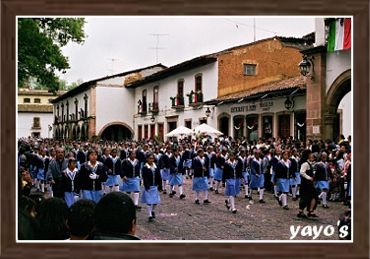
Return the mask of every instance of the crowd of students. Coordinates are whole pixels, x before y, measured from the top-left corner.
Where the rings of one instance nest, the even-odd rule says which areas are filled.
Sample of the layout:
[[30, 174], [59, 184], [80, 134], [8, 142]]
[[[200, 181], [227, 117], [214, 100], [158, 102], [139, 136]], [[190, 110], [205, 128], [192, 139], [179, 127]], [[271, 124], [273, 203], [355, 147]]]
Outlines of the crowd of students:
[[[18, 144], [19, 150], [18, 158], [20, 210], [22, 218], [19, 224], [27, 219], [35, 219], [35, 227], [39, 228], [45, 224], [57, 228], [43, 235], [36, 237], [31, 235], [30, 239], [65, 239], [75, 236], [72, 232], [73, 227], [69, 226], [73, 212], [94, 214], [93, 221], [85, 220], [86, 229], [95, 229], [95, 234], [84, 232], [76, 236], [87, 238], [94, 238], [101, 236], [99, 227], [99, 211], [94, 205], [103, 202], [110, 193], [117, 194], [125, 193], [131, 196], [133, 211], [141, 210], [140, 202], [146, 205], [149, 223], [156, 219], [155, 209], [160, 203], [161, 195], [167, 195], [171, 198], [185, 199], [190, 192], [194, 192], [196, 205], [212, 203], [210, 193], [219, 194], [223, 192], [225, 196], [225, 204], [219, 204], [232, 213], [237, 213], [236, 198], [242, 192], [245, 199], [251, 202], [257, 192], [259, 203], [264, 203], [265, 191], [273, 194], [277, 201], [277, 208], [289, 210], [289, 203], [299, 200], [298, 218], [319, 217], [315, 212], [318, 204], [322, 203], [322, 208], [329, 209], [328, 200], [342, 202], [350, 207], [351, 195], [351, 146], [350, 137], [339, 142], [310, 140], [305, 143], [291, 139], [260, 139], [254, 143], [250, 143], [244, 139], [236, 140], [229, 138], [210, 139], [206, 137], [202, 139], [170, 140], [161, 144], [152, 140], [114, 142], [106, 141], [87, 142], [75, 141], [59, 141], [51, 139], [20, 139]], [[127, 224], [125, 236], [131, 237], [136, 224]], [[39, 202], [44, 199], [42, 193], [48, 191], [54, 198]], [[191, 190], [184, 190], [184, 179], [191, 181]], [[32, 198], [31, 189], [37, 189], [39, 194]], [[136, 215], [128, 219], [129, 223], [136, 220]], [[57, 231], [61, 236], [47, 236]], [[110, 214], [105, 210], [100, 210], [101, 214]], [[75, 215], [74, 221], [83, 218]], [[60, 223], [51, 224], [54, 220]], [[69, 236], [64, 234], [71, 231]], [[48, 228], [42, 227], [43, 231]]]

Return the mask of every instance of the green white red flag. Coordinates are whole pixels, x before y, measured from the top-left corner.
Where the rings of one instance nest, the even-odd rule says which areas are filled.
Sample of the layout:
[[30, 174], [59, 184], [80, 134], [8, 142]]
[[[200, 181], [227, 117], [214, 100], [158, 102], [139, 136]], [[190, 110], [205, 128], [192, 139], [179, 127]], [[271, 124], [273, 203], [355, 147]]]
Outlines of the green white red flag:
[[329, 28], [329, 32], [327, 40], [327, 51], [330, 52], [349, 49], [351, 48], [351, 18], [337, 18], [332, 21], [328, 24]]

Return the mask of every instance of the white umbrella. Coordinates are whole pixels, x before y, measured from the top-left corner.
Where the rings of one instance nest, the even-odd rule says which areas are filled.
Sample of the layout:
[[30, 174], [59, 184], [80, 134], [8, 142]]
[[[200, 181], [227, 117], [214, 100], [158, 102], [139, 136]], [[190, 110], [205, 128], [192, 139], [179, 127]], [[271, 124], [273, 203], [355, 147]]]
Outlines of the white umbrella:
[[197, 134], [201, 133], [211, 135], [217, 135], [215, 136], [223, 135], [223, 133], [212, 127], [207, 124], [204, 123], [194, 128], [194, 132]]
[[193, 133], [191, 129], [188, 128], [183, 126], [179, 126], [179, 127], [172, 131], [167, 134], [166, 133], [166, 137], [176, 137], [180, 136], [191, 135]]

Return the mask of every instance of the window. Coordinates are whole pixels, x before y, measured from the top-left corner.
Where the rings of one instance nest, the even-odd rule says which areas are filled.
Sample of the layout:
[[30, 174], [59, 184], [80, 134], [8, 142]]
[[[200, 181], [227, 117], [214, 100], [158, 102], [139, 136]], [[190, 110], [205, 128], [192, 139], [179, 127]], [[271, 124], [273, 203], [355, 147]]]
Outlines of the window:
[[184, 94], [184, 80], [179, 80], [178, 83], [177, 88], [177, 92], [178, 96], [183, 96]]
[[185, 120], [185, 127], [186, 127], [190, 129], [192, 129], [192, 121], [190, 120]]
[[24, 98], [24, 103], [30, 103], [30, 98]]
[[40, 129], [41, 128], [40, 125], [40, 118], [38, 117], [34, 117], [33, 120], [33, 124], [32, 128], [35, 129]]
[[207, 124], [207, 118], [200, 118], [199, 121], [200, 125], [204, 123], [205, 124]]
[[34, 103], [41, 103], [41, 99], [39, 98], [35, 98], [34, 101]]
[[195, 90], [196, 94], [198, 92], [202, 92], [202, 75], [196, 75], [195, 78]]
[[84, 117], [87, 118], [88, 110], [88, 97], [86, 93], [84, 96], [84, 104], [85, 108]]
[[138, 125], [138, 139], [139, 141], [142, 140], [142, 125]]
[[66, 120], [65, 119], [64, 112], [64, 105], [62, 102], [61, 106], [62, 110], [62, 121]]
[[66, 114], [67, 112], [66, 118], [68, 122], [69, 120], [69, 103], [67, 100], [66, 105]]
[[78, 103], [79, 103], [77, 98], [76, 97], [74, 104], [75, 102], [75, 117], [74, 117], [77, 121], [78, 117]]
[[147, 90], [143, 90], [142, 93], [142, 113], [146, 113], [147, 109]]
[[256, 75], [256, 65], [254, 64], [244, 64], [244, 75]]
[[157, 103], [158, 101], [158, 86], [155, 86], [153, 89], [153, 103]]

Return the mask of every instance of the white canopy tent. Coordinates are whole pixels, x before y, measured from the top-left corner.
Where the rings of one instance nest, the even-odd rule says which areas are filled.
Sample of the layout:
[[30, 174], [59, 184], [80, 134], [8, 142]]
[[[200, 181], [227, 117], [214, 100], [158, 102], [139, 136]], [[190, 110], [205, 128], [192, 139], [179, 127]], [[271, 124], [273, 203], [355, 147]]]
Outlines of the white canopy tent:
[[179, 137], [188, 136], [193, 134], [193, 131], [190, 129], [184, 126], [179, 126], [179, 127], [172, 131], [167, 134], [166, 133], [166, 137]]
[[204, 123], [194, 128], [194, 130], [193, 130], [195, 134], [204, 134], [214, 136], [218, 136], [223, 135], [223, 133], [212, 127], [207, 124]]

